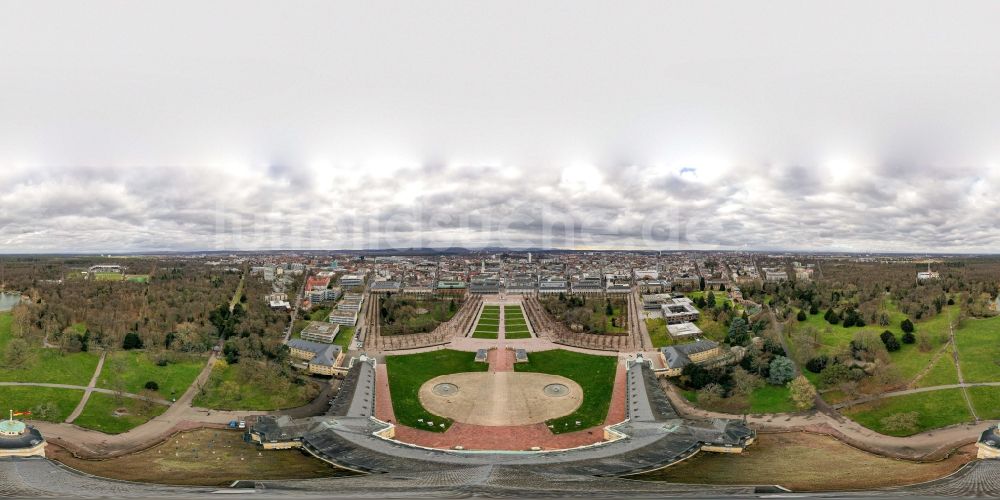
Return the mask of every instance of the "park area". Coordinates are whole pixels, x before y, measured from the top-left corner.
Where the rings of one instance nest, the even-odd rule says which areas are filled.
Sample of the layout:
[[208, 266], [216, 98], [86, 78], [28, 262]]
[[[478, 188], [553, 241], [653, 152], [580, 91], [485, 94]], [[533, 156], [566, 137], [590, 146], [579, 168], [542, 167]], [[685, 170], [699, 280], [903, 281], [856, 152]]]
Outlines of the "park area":
[[104, 460], [87, 460], [78, 458], [63, 448], [50, 444], [47, 453], [48, 457], [84, 473], [121, 480], [179, 485], [206, 486], [227, 486], [236, 480], [303, 479], [352, 475], [351, 472], [328, 465], [297, 450], [273, 450], [261, 452], [254, 445], [244, 442], [241, 432], [213, 429], [203, 429], [176, 434], [161, 444], [140, 452], [121, 457]]
[[[20, 382], [51, 383], [87, 386], [97, 366], [99, 356], [90, 352], [63, 353], [56, 349], [47, 349], [37, 345], [32, 345], [20, 339], [15, 339], [12, 333], [12, 314], [8, 312], [0, 313], [0, 352], [2, 359], [0, 366], [0, 382]], [[17, 353], [10, 352], [17, 348]]]
[[586, 354], [563, 350], [551, 350], [530, 353], [528, 363], [515, 363], [515, 371], [550, 374], [565, 377], [577, 383], [583, 391], [583, 401], [577, 410], [568, 415], [552, 419], [547, 422], [553, 433], [571, 432], [603, 424], [609, 412], [618, 363], [617, 357]]
[[452, 424], [452, 420], [430, 412], [422, 405], [419, 396], [420, 389], [428, 381], [439, 376], [459, 373], [487, 371], [489, 364], [474, 362], [474, 353], [449, 350], [440, 350], [425, 353], [397, 356], [387, 356], [386, 361], [393, 411], [399, 424], [436, 432], [443, 432]]
[[204, 356], [178, 353], [156, 353], [136, 351], [121, 351], [108, 354], [96, 387], [136, 394], [141, 394], [147, 391], [151, 396], [171, 400], [183, 394], [194, 381], [206, 364]]
[[[975, 421], [969, 406], [970, 402], [980, 420], [1000, 418], [1000, 387], [968, 387], [969, 403], [960, 389], [943, 389], [886, 398], [845, 408], [842, 412], [864, 426], [881, 433], [894, 436], [907, 436], [947, 426]], [[948, 341], [950, 315], [958, 313], [955, 306], [948, 306], [944, 312], [927, 321], [916, 323], [916, 331], [931, 335], [937, 347], [929, 353], [921, 353], [913, 345], [905, 345], [898, 351], [891, 353], [893, 364], [914, 387], [923, 388], [951, 385], [959, 383], [958, 372], [953, 359], [954, 349], [950, 343], [941, 347], [938, 343]], [[1000, 329], [1000, 316], [986, 319], [965, 319], [954, 328], [960, 366], [966, 383], [1000, 382], [1000, 345], [997, 341], [997, 333]]]
[[501, 306], [497, 305], [484, 305], [479, 318], [473, 330], [472, 338], [489, 339], [497, 339], [499, 335], [499, 324], [500, 320]]
[[270, 374], [281, 367], [263, 362], [245, 359], [234, 365], [217, 358], [208, 382], [194, 398], [193, 405], [197, 407], [225, 410], [251, 410], [268, 411], [298, 407], [308, 403], [321, 392], [318, 384], [307, 378], [300, 377], [293, 380], [283, 376], [274, 376]]
[[382, 335], [402, 335], [433, 332], [440, 324], [452, 319], [460, 305], [455, 299], [425, 298], [416, 298], [391, 295], [381, 300], [380, 307], [381, 331]]
[[138, 400], [104, 393], [94, 392], [90, 397], [83, 411], [73, 423], [78, 426], [110, 434], [117, 434], [126, 432], [162, 414], [169, 407], [150, 401]]
[[531, 333], [521, 305], [504, 305], [504, 327], [506, 339], [524, 339], [531, 338]]

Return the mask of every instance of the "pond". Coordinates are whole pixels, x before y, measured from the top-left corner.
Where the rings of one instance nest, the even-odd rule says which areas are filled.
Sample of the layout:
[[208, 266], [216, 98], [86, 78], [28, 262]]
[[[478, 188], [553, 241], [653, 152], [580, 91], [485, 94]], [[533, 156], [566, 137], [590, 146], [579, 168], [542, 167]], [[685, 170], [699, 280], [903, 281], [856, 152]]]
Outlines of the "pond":
[[0, 312], [7, 311], [11, 309], [19, 303], [21, 299], [21, 293], [0, 293]]

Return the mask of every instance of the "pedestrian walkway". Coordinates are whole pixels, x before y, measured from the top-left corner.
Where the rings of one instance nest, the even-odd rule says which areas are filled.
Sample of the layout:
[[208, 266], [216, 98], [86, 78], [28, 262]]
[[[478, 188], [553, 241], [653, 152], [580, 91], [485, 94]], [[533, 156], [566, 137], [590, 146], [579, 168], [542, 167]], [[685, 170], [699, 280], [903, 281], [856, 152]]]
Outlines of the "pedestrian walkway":
[[107, 356], [107, 351], [103, 351], [101, 355], [94, 373], [81, 399], [81, 400], [73, 411], [64, 422], [71, 423], [81, 414], [89, 400], [90, 396], [93, 392]]

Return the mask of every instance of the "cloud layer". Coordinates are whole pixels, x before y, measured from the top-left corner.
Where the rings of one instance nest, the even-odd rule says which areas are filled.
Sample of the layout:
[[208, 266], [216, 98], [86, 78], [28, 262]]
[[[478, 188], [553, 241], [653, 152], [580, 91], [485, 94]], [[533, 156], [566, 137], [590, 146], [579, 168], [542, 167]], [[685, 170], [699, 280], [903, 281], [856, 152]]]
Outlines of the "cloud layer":
[[574, 248], [723, 248], [994, 252], [1000, 242], [996, 195], [1000, 187], [1000, 33], [991, 24], [1000, 12], [996, 2], [733, 2], [388, 2], [174, 2], [158, 6], [131, 2], [24, 3], [8, 8], [0, 24], [0, 252], [90, 251], [482, 245], [547, 246]]

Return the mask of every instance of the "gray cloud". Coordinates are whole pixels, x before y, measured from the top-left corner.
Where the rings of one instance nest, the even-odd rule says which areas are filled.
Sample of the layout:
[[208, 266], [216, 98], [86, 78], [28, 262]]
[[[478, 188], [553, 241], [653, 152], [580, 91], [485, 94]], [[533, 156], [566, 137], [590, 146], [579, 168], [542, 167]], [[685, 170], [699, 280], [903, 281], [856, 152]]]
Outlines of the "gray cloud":
[[993, 1], [775, 2], [596, 1], [508, 2], [299, 1], [292, 4], [230, 0], [155, 4], [100, 0], [83, 3], [33, 2], [9, 8], [0, 19], [0, 252], [248, 248], [354, 248], [420, 245], [546, 245], [579, 248], [762, 248], [876, 250], [996, 251], [1000, 233], [996, 218], [1000, 180], [1000, 98], [1000, 33], [992, 25], [1000, 6]]

